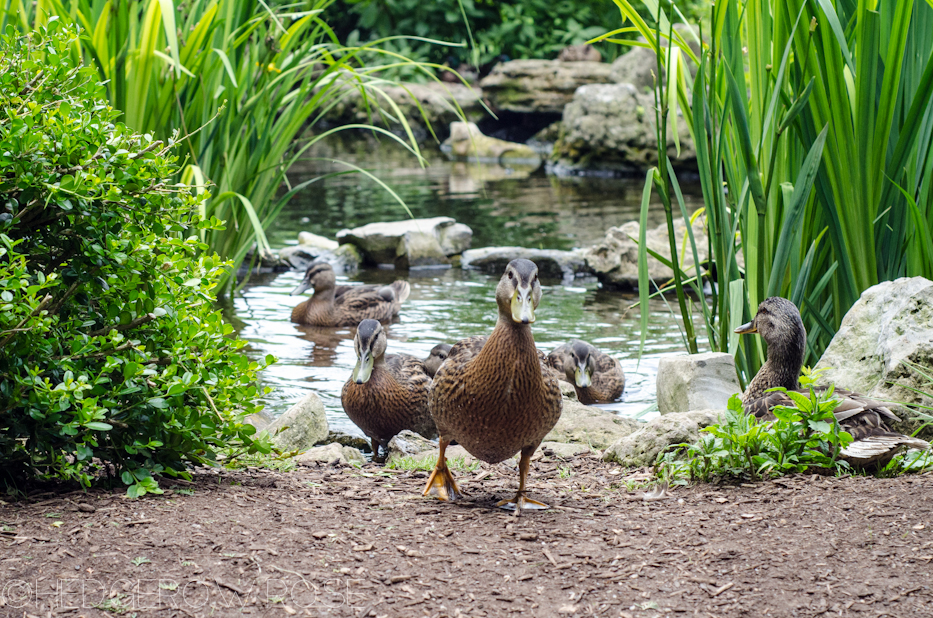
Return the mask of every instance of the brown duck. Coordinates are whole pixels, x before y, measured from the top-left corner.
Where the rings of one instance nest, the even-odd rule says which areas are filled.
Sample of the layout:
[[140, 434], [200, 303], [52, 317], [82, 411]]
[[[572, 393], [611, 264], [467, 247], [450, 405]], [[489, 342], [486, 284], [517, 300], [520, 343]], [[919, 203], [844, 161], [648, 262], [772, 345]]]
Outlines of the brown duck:
[[617, 360], [603, 353], [589, 343], [579, 340], [572, 340], [556, 348], [547, 356], [547, 363], [556, 373], [559, 379], [565, 379], [573, 385], [579, 401], [586, 405], [611, 402], [620, 398], [624, 390], [625, 378], [621, 365]]
[[441, 343], [434, 346], [427, 357], [423, 361], [428, 374], [433, 378], [441, 365], [447, 358], [452, 346], [448, 344]]
[[341, 400], [347, 416], [371, 439], [374, 458], [379, 458], [379, 445], [387, 452], [389, 440], [401, 431], [408, 429], [433, 439], [437, 434], [434, 422], [429, 412], [428, 403], [431, 380], [421, 360], [405, 354], [385, 355], [387, 344], [385, 332], [381, 324], [375, 319], [365, 319], [359, 325], [353, 342], [358, 360], [350, 378], [342, 389]]
[[[738, 334], [759, 333], [767, 344], [767, 359], [747, 388], [743, 396], [743, 405], [746, 412], [762, 419], [774, 419], [771, 409], [778, 405], [793, 407], [794, 401], [782, 391], [766, 392], [777, 387], [809, 394], [808, 390], [801, 389], [798, 380], [806, 347], [806, 332], [797, 307], [788, 299], [773, 296], [761, 302], [754, 320], [734, 330]], [[853, 442], [841, 453], [844, 459], [854, 466], [862, 468], [880, 468], [887, 464], [901, 447], [925, 449], [930, 446], [927, 442], [892, 431], [888, 424], [900, 419], [881, 403], [848, 390], [834, 389], [833, 397], [842, 400], [833, 412], [842, 429], [853, 436]]]
[[410, 291], [409, 282], [398, 280], [387, 286], [368, 285], [364, 286], [336, 286], [336, 278], [332, 266], [326, 263], [317, 263], [308, 268], [302, 281], [290, 294], [298, 295], [310, 288], [314, 288], [314, 295], [309, 299], [299, 304], [292, 310], [291, 321], [300, 324], [329, 327], [340, 326], [354, 326], [366, 319], [374, 319], [385, 322], [390, 320], [399, 312], [401, 304], [408, 298]]
[[516, 509], [518, 515], [523, 508], [547, 508], [547, 506], [526, 497], [526, 479], [531, 457], [544, 437], [558, 421], [561, 411], [561, 394], [556, 380], [549, 373], [544, 355], [536, 349], [530, 326], [541, 297], [541, 289], [535, 264], [529, 260], [517, 259], [509, 263], [496, 289], [498, 321], [489, 337], [477, 336], [460, 341], [452, 347], [446, 360], [437, 371], [431, 391], [431, 411], [438, 428], [440, 449], [438, 461], [422, 494], [436, 494], [442, 501], [460, 498], [460, 492], [446, 463], [445, 449], [454, 439], [476, 458], [491, 463], [500, 462], [520, 452], [520, 487], [514, 498], [499, 502], [498, 506]]

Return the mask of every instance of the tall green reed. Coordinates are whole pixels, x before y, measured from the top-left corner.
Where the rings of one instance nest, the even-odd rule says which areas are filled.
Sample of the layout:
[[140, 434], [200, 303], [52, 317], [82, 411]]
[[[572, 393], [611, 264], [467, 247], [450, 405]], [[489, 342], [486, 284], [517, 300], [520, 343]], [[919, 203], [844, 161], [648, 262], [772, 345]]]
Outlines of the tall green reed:
[[[71, 20], [82, 29], [82, 37], [73, 50], [75, 56], [98, 69], [112, 106], [123, 112], [123, 121], [137, 131], [150, 133], [165, 141], [177, 139], [180, 151], [187, 160], [179, 180], [211, 194], [200, 215], [226, 221], [226, 230], [207, 232], [203, 240], [217, 253], [239, 265], [254, 245], [261, 256], [269, 251], [265, 230], [293, 195], [318, 178], [290, 187], [285, 173], [312, 145], [336, 131], [364, 127], [402, 144], [422, 163], [423, 158], [406, 117], [385, 90], [392, 82], [381, 78], [379, 73], [407, 65], [434, 79], [434, 65], [414, 62], [380, 47], [385, 39], [362, 46], [341, 46], [326, 21], [325, 10], [334, 0], [302, 0], [289, 4], [249, 0], [149, 0], [134, 2], [113, 0], [6, 0], [0, 26], [12, 25], [25, 31], [54, 19]], [[370, 114], [393, 118], [403, 138], [371, 125], [346, 125], [324, 131], [316, 128], [329, 109], [348, 96], [358, 96]], [[367, 67], [366, 60], [374, 54], [383, 54], [379, 66]], [[349, 171], [367, 173], [348, 164]], [[223, 289], [233, 281], [232, 272]]]
[[[666, 126], [678, 122], [678, 107], [695, 142], [711, 260], [701, 272], [687, 273], [674, 261], [675, 278], [658, 289], [677, 292], [688, 350], [697, 351], [696, 314], [712, 349], [735, 354], [743, 379], [753, 374], [764, 359], [757, 342], [741, 344], [731, 330], [753, 316], [760, 301], [775, 294], [789, 298], [799, 305], [809, 334], [807, 360], [814, 361], [833, 337], [846, 311], [868, 286], [902, 276], [933, 276], [933, 54], [933, 4], [919, 0], [851, 2], [824, 0], [721, 0], [711, 7], [708, 22], [701, 23], [703, 41], [698, 56], [687, 43], [692, 36], [671, 27], [675, 19], [682, 21], [676, 0], [662, 7], [656, 0], [643, 1], [655, 22], [643, 20], [629, 0], [613, 0], [629, 24], [602, 37], [613, 41], [622, 32], [638, 32], [658, 56], [658, 75], [665, 75], [657, 90], [659, 166], [647, 173], [644, 209], [653, 188], [664, 205], [670, 229], [673, 217], [688, 218], [666, 150]], [[640, 294], [646, 301], [651, 283], [642, 268]], [[696, 243], [688, 220], [686, 241], [695, 251]], [[704, 303], [703, 280], [710, 282], [711, 297]], [[647, 320], [647, 303], [642, 302], [643, 320]], [[671, 256], [680, 254], [672, 239]]]

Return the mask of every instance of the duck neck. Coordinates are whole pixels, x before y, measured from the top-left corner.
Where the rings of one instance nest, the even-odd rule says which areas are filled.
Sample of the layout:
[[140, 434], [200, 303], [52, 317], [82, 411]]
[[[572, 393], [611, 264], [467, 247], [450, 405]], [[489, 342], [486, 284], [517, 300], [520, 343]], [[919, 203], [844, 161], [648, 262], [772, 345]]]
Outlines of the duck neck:
[[325, 303], [332, 304], [335, 299], [335, 286], [329, 286], [317, 289], [316, 288], [311, 300], [316, 303]]
[[487, 355], [487, 358], [493, 361], [525, 356], [530, 356], [537, 360], [537, 353], [532, 332], [529, 324], [516, 323], [509, 315], [500, 313], [496, 326], [483, 347], [481, 354]]
[[761, 368], [746, 390], [746, 398], [755, 398], [763, 396], [768, 389], [782, 387], [788, 390], [796, 390], [800, 388], [799, 379], [805, 348], [805, 336], [776, 341], [768, 343], [767, 361]]

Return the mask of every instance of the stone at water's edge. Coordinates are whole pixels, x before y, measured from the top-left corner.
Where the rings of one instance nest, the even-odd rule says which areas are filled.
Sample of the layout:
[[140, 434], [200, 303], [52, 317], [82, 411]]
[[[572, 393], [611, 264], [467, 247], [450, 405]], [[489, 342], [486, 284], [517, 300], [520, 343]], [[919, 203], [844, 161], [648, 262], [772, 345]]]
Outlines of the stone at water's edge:
[[305, 271], [315, 261], [321, 261], [330, 263], [336, 273], [343, 274], [352, 274], [358, 271], [363, 259], [355, 245], [342, 245], [331, 251], [308, 245], [300, 245], [288, 246], [279, 250], [279, 257], [287, 261], [293, 270]]
[[371, 449], [371, 443], [369, 439], [351, 435], [340, 431], [330, 431], [326, 437], [317, 445], [327, 445], [332, 443], [336, 443], [342, 446], [349, 446], [361, 451], [369, 452]]
[[741, 392], [733, 355], [712, 352], [700, 354], [662, 357], [659, 362], [656, 384], [659, 411], [662, 415], [671, 413], [710, 409], [726, 409], [731, 396]]
[[609, 82], [610, 64], [596, 62], [562, 62], [558, 60], [544, 60], [529, 59], [511, 61], [497, 64], [488, 75], [480, 81], [483, 94], [495, 109], [524, 113], [545, 113], [560, 114], [572, 99], [577, 88], [585, 84]]
[[273, 444], [283, 452], [302, 451], [309, 449], [328, 436], [328, 425], [323, 404], [319, 397], [315, 393], [310, 393], [265, 428], [266, 432], [271, 436]]
[[[584, 250], [583, 255], [588, 266], [602, 283], [609, 286], [624, 289], [638, 289], [638, 254], [639, 222], [633, 221], [618, 227], [611, 227], [603, 240]], [[682, 269], [689, 274], [693, 275], [694, 255], [688, 239], [685, 252], [683, 249], [686, 232], [686, 225], [681, 217], [674, 219], [674, 232], [679, 254], [683, 256]], [[670, 246], [667, 225], [663, 224], [656, 228], [648, 230], [646, 234], [646, 245], [652, 250], [666, 257], [670, 257]], [[703, 218], [699, 216], [692, 226], [699, 259], [702, 262], [708, 259], [708, 244]], [[673, 270], [650, 255], [648, 255], [648, 274], [654, 282], [658, 284], [673, 278]]]
[[595, 449], [603, 449], [621, 438], [639, 430], [645, 424], [635, 420], [619, 416], [611, 412], [567, 399], [563, 399], [561, 416], [558, 422], [545, 438], [549, 442], [572, 443], [584, 444]]
[[501, 162], [512, 160], [539, 165], [542, 158], [537, 152], [525, 144], [511, 142], [487, 136], [482, 133], [475, 123], [453, 122], [450, 126], [450, 137], [442, 143], [442, 148], [449, 148], [452, 156], [463, 158], [471, 158]]
[[659, 453], [669, 446], [682, 443], [692, 443], [696, 441], [702, 428], [720, 422], [720, 417], [725, 414], [726, 410], [701, 410], [689, 412], [674, 413], [661, 416], [647, 423], [639, 430], [615, 442], [604, 451], [603, 460], [617, 463], [630, 467], [640, 467], [653, 465]]
[[392, 438], [388, 444], [388, 453], [387, 462], [404, 458], [416, 456], [429, 451], [436, 450], [438, 447], [437, 441], [426, 438], [415, 432], [408, 430], [404, 430]]
[[[933, 282], [920, 276], [885, 282], [867, 289], [845, 315], [838, 331], [814, 369], [826, 370], [817, 377], [821, 384], [831, 384], [882, 400], [933, 405], [930, 395], [922, 395], [911, 389], [918, 389], [930, 394], [932, 390], [925, 379], [902, 363], [907, 362], [920, 366], [927, 374], [933, 374]], [[895, 429], [909, 435], [920, 426], [907, 410], [900, 409], [895, 412], [904, 420]], [[933, 437], [933, 430], [928, 428], [921, 437]]]
[[560, 279], [565, 283], [570, 283], [579, 274], [585, 274], [589, 272], [581, 250], [567, 251], [518, 247], [486, 247], [464, 252], [461, 258], [461, 267], [466, 268], [475, 268], [490, 274], [501, 275], [505, 267], [511, 260], [521, 258], [531, 260], [537, 265], [540, 277]]
[[404, 234], [399, 241], [396, 250], [396, 256], [394, 262], [396, 269], [406, 270], [430, 266], [449, 266], [450, 263], [443, 251], [437, 237], [433, 233], [409, 231]]
[[338, 443], [333, 443], [326, 445], [313, 447], [293, 458], [295, 462], [301, 464], [316, 462], [330, 463], [335, 462], [344, 463], [357, 462], [361, 463], [366, 460], [358, 449], [348, 446], [344, 446]]
[[[337, 232], [337, 239], [341, 247], [349, 245], [357, 247], [362, 254], [366, 262], [376, 264], [393, 264], [399, 252], [399, 246], [407, 232], [417, 232], [432, 236], [437, 240], [439, 250], [446, 256], [454, 255], [469, 248], [473, 233], [466, 225], [458, 224], [452, 217], [434, 217], [430, 218], [372, 223], [352, 229], [345, 229]], [[455, 228], [448, 233], [443, 232], [448, 227]]]
[[329, 238], [305, 231], [301, 231], [298, 235], [298, 246], [315, 248], [331, 252], [336, 251], [340, 244]]

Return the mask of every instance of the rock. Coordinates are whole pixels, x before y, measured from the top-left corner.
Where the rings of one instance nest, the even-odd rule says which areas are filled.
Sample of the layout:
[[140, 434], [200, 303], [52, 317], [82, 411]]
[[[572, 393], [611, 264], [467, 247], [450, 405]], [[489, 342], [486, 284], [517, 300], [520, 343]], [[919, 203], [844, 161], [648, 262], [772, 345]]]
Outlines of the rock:
[[[933, 374], [933, 282], [920, 276], [881, 283], [865, 290], [843, 319], [838, 331], [814, 369], [823, 371], [818, 378], [819, 383], [837, 385], [881, 400], [932, 405], [931, 388], [925, 379], [902, 363], [906, 362], [919, 366], [928, 374]], [[910, 434], [920, 426], [908, 410], [899, 409], [895, 412], [904, 420], [895, 429]], [[923, 437], [931, 437], [933, 431], [928, 427]], [[923, 396], [913, 388], [928, 393]]]
[[320, 258], [330, 263], [336, 273], [349, 275], [357, 272], [363, 262], [363, 256], [357, 247], [351, 244], [341, 246], [332, 253], [325, 254]]
[[[449, 463], [460, 459], [465, 464], [470, 464], [478, 460], [463, 447], [459, 445], [450, 445], [445, 451], [445, 456]], [[434, 448], [433, 450], [421, 452], [411, 456], [417, 458], [419, 461], [424, 460], [436, 461], [439, 455], [439, 448]]]
[[461, 258], [461, 267], [466, 268], [475, 268], [490, 274], [501, 275], [506, 265], [513, 259], [524, 258], [535, 262], [539, 270], [539, 275], [544, 278], [561, 279], [565, 284], [572, 282], [576, 276], [591, 272], [587, 266], [582, 250], [566, 251], [517, 247], [487, 247], [465, 251]]
[[[452, 217], [435, 217], [433, 218], [417, 219], [389, 222], [378, 222], [351, 229], [344, 229], [337, 233], [337, 238], [341, 247], [352, 245], [357, 247], [367, 263], [382, 264], [394, 263], [400, 241], [407, 232], [420, 232], [432, 235], [440, 242], [443, 236], [443, 229], [457, 225]], [[449, 249], [458, 249], [466, 240], [465, 224], [452, 232], [459, 244], [448, 243]], [[471, 239], [472, 230], [468, 234]]]
[[563, 380], [558, 380], [558, 384], [561, 391], [562, 397], [570, 400], [577, 401], [577, 395], [574, 386], [570, 383]]
[[313, 462], [331, 463], [335, 461], [342, 463], [358, 462], [363, 463], [365, 459], [362, 453], [358, 449], [336, 443], [332, 443], [326, 445], [313, 447], [298, 455], [294, 458], [295, 462], [301, 464], [305, 464]]
[[287, 246], [279, 250], [279, 256], [290, 264], [293, 270], [305, 270], [319, 257], [329, 252], [312, 247], [297, 245], [293, 246]]
[[318, 445], [325, 445], [335, 443], [345, 446], [350, 446], [362, 452], [371, 452], [371, 443], [369, 439], [352, 435], [337, 431], [330, 431], [325, 439], [321, 441]]
[[545, 60], [527, 59], [499, 63], [480, 83], [484, 95], [496, 109], [525, 113], [549, 113], [560, 114], [572, 99], [577, 88], [585, 84], [605, 83], [609, 81], [610, 65], [598, 62], [562, 62], [558, 60]]
[[591, 45], [587, 44], [581, 45], [573, 45], [563, 48], [558, 56], [558, 60], [564, 62], [601, 62], [602, 56], [600, 52]]
[[725, 415], [725, 410], [702, 410], [667, 414], [650, 421], [639, 430], [616, 441], [603, 452], [603, 460], [614, 462], [630, 467], [640, 467], [653, 465], [659, 453], [670, 445], [695, 442], [698, 438], [700, 429], [718, 422], [721, 415]]
[[454, 224], [438, 228], [438, 239], [441, 249], [446, 256], [458, 255], [469, 249], [472, 241], [472, 229], [467, 225], [460, 223], [454, 223]]
[[663, 415], [673, 413], [709, 409], [726, 409], [731, 396], [742, 391], [737, 375], [734, 359], [731, 354], [710, 352], [701, 354], [662, 357], [659, 362], [656, 386], [659, 412]]
[[620, 416], [596, 407], [586, 406], [576, 401], [563, 399], [561, 416], [557, 424], [545, 437], [545, 441], [583, 444], [595, 449], [603, 449], [619, 439], [632, 433], [644, 425], [638, 421]]
[[[604, 285], [625, 289], [638, 289], [638, 250], [639, 222], [630, 222], [618, 227], [613, 227], [608, 230], [604, 240], [584, 250], [583, 255], [587, 265]], [[646, 235], [646, 243], [649, 248], [659, 254], [669, 258], [670, 249], [667, 225], [663, 224], [648, 231]], [[708, 246], [703, 217], [698, 217], [692, 227], [699, 258], [703, 263], [708, 257]], [[649, 255], [648, 260], [649, 277], [659, 285], [673, 277], [673, 270]], [[679, 216], [674, 222], [675, 237], [679, 253], [683, 245], [687, 226]], [[691, 273], [694, 262], [693, 253], [688, 240], [686, 251], [682, 252], [683, 258], [682, 269]]]
[[387, 462], [397, 459], [408, 457], [413, 457], [429, 451], [437, 451], [438, 447], [437, 441], [426, 438], [415, 432], [408, 430], [404, 430], [395, 436], [389, 441]]
[[309, 449], [322, 440], [328, 435], [328, 426], [323, 404], [318, 396], [314, 393], [310, 393], [276, 419], [265, 429], [272, 438], [273, 444], [283, 452], [302, 451]]
[[[588, 84], [577, 89], [571, 102], [564, 108], [560, 139], [555, 143], [552, 157], [556, 159], [560, 167], [570, 170], [578, 169], [635, 172], [644, 171], [658, 164], [653, 93], [642, 93], [638, 87], [628, 83], [612, 84]], [[681, 116], [677, 126], [681, 149], [678, 154], [671, 127], [667, 140], [667, 151], [675, 170], [696, 171], [696, 154], [686, 122]]]
[[657, 66], [656, 55], [653, 50], [643, 47], [633, 46], [628, 52], [618, 57], [611, 65], [609, 80], [615, 83], [628, 83], [634, 85], [639, 92], [650, 91], [655, 87], [655, 77], [657, 73]]
[[252, 425], [259, 431], [261, 431], [269, 426], [270, 421], [264, 413], [260, 412], [261, 413], [254, 413], [246, 416], [245, 423]]
[[339, 246], [337, 242], [328, 238], [305, 231], [301, 231], [298, 235], [298, 244], [303, 247], [317, 248], [323, 251], [336, 251]]
[[450, 137], [442, 143], [442, 149], [449, 149], [451, 156], [473, 160], [502, 162], [511, 161], [526, 163], [531, 162], [540, 165], [541, 157], [535, 150], [523, 144], [503, 140], [487, 136], [482, 133], [475, 123], [453, 122], [450, 127]]
[[579, 454], [591, 451], [588, 446], [581, 444], [572, 444], [557, 442], [542, 442], [538, 449], [532, 457], [532, 461], [539, 459], [543, 456], [555, 457], [567, 459]]
[[443, 251], [436, 235], [429, 232], [408, 231], [401, 238], [398, 243], [394, 262], [396, 269], [406, 270], [419, 268], [440, 266], [449, 267], [450, 263]]

